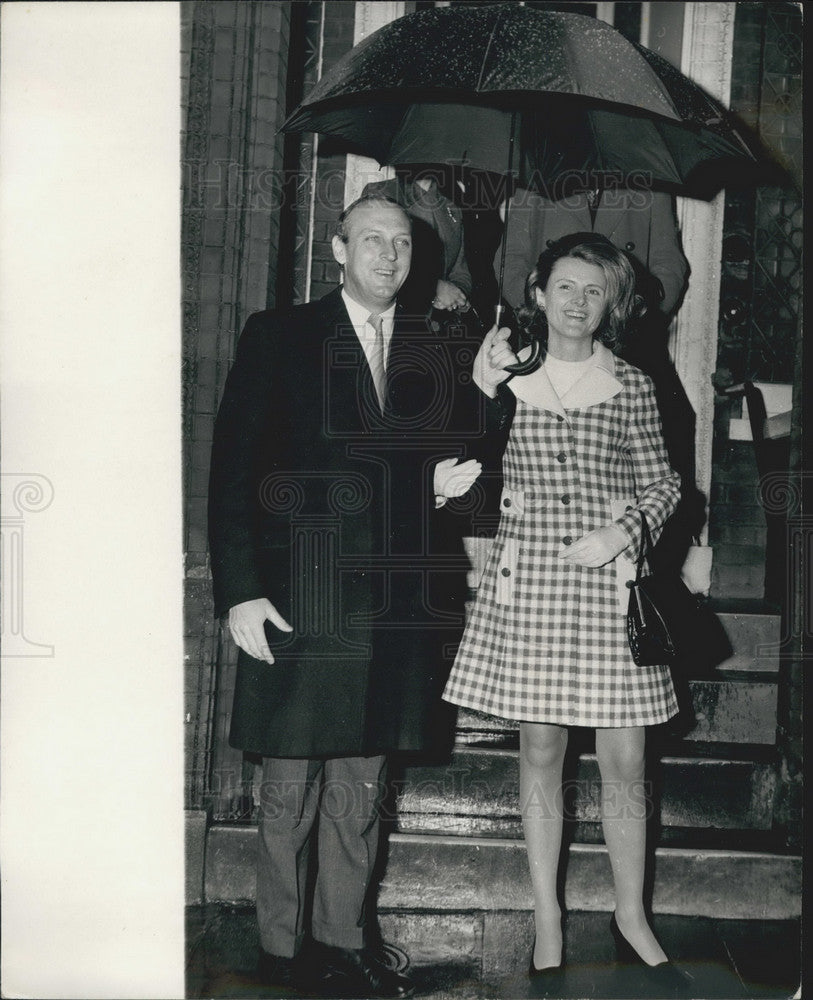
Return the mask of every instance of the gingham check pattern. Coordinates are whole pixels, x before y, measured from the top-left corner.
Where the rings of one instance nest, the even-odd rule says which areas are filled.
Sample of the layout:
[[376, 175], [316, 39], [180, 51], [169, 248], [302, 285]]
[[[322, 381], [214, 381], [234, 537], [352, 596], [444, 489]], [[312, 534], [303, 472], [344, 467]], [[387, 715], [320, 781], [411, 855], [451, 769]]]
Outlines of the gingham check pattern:
[[623, 385], [621, 393], [593, 406], [567, 410], [567, 419], [519, 400], [503, 462], [506, 488], [501, 501], [501, 521], [444, 695], [452, 703], [505, 718], [591, 727], [625, 727], [662, 723], [677, 712], [677, 702], [667, 666], [635, 666], [628, 646], [614, 563], [596, 569], [571, 565], [557, 557], [565, 542], [613, 521], [612, 508], [625, 499], [635, 507], [615, 519], [630, 539], [627, 554], [636, 554], [643, 509], [655, 536], [678, 502], [680, 478], [668, 464], [651, 380], [617, 358], [614, 372]]

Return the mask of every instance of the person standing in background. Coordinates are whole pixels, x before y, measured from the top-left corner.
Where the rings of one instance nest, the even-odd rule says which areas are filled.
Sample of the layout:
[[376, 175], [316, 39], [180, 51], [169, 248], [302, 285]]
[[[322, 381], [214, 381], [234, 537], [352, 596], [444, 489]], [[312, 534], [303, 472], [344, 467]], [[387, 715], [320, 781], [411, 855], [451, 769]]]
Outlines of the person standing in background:
[[[520, 308], [524, 302], [525, 282], [539, 255], [556, 240], [576, 232], [593, 232], [607, 237], [617, 248], [626, 251], [640, 266], [638, 286], [649, 312], [653, 310], [670, 319], [675, 314], [686, 285], [689, 269], [682, 250], [671, 196], [663, 192], [596, 186], [553, 200], [533, 191], [518, 189], [510, 200], [505, 251], [504, 298], [513, 308]], [[502, 248], [502, 241], [495, 257], [495, 271], [499, 273]], [[505, 222], [505, 206], [500, 213]]]

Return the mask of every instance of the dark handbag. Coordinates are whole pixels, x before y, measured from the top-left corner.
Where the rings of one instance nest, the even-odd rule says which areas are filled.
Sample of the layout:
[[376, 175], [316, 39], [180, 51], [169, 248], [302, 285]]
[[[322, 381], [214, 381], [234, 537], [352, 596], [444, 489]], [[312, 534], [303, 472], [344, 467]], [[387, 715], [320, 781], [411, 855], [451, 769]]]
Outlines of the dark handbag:
[[628, 584], [630, 591], [627, 619], [627, 634], [632, 658], [637, 666], [670, 665], [680, 660], [693, 660], [697, 666], [713, 667], [732, 653], [727, 635], [716, 617], [706, 605], [702, 596], [692, 594], [678, 574], [660, 573], [643, 574], [644, 561], [652, 551], [652, 540], [645, 515], [641, 512], [642, 532], [635, 579]]

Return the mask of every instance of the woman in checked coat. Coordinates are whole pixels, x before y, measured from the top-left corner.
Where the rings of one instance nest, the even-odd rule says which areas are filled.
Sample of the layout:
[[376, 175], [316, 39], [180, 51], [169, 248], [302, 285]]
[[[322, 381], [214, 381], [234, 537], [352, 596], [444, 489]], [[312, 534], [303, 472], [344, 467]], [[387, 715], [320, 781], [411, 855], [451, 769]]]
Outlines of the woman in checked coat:
[[505, 328], [488, 333], [475, 363], [474, 380], [504, 411], [507, 398], [515, 408], [503, 461], [504, 483], [500, 525], [444, 696], [449, 702], [520, 722], [520, 805], [534, 891], [536, 937], [529, 972], [531, 976], [562, 966], [562, 923], [556, 888], [562, 832], [562, 770], [569, 725], [596, 727], [596, 753], [602, 778], [603, 827], [616, 888], [616, 909], [611, 926], [620, 948], [633, 947], [636, 962], [675, 974], [647, 921], [643, 904], [646, 804], [643, 799], [645, 727], [667, 721], [678, 709], [667, 666], [636, 667], [630, 655], [625, 628], [625, 612], [641, 528], [641, 511], [656, 534], [677, 506], [680, 479], [668, 464], [650, 378], [611, 353], [637, 307], [634, 272], [627, 257], [604, 237], [584, 232], [558, 240], [541, 255], [527, 282], [525, 323], [545, 344], [544, 364], [531, 374], [515, 377], [497, 394], [497, 387], [509, 378], [504, 366], [516, 362]]

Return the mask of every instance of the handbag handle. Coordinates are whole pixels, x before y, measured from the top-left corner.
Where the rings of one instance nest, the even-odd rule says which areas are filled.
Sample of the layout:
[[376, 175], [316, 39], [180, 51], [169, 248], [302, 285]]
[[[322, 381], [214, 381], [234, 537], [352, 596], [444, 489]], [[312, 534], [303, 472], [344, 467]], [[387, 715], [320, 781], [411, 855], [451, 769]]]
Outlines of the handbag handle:
[[635, 582], [638, 583], [643, 573], [643, 566], [646, 556], [651, 550], [653, 546], [652, 540], [646, 517], [643, 511], [639, 511], [641, 516], [642, 526], [641, 540], [639, 550], [636, 567], [636, 575]]

